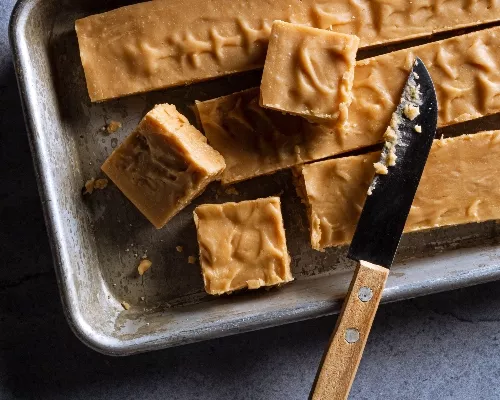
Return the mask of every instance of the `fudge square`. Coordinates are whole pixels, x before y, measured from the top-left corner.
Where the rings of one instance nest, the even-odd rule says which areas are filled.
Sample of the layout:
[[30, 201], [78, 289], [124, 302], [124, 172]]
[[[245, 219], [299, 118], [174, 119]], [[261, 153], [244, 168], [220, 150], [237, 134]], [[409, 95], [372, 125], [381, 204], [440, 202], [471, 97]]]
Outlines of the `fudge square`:
[[351, 90], [353, 85], [355, 62], [359, 41], [357, 36], [338, 33], [279, 21], [275, 21], [273, 25], [261, 84], [261, 106], [313, 119], [320, 119], [337, 120], [343, 123], [347, 118], [347, 111], [352, 99]]
[[161, 228], [176, 214], [202, 192], [209, 183], [219, 177], [225, 167], [224, 159], [218, 152], [208, 145], [205, 137], [189, 123], [186, 117], [179, 113], [172, 104], [156, 105], [142, 120], [138, 126], [108, 158], [102, 166], [102, 169], [131, 202], [137, 207], [156, 228]]
[[244, 201], [238, 203], [210, 204], [198, 206], [194, 212], [194, 217], [200, 250], [200, 261], [206, 292], [214, 295], [226, 293], [245, 288], [256, 289], [261, 287], [282, 284], [293, 280], [290, 268], [290, 259], [287, 249], [279, 196], [254, 200]]

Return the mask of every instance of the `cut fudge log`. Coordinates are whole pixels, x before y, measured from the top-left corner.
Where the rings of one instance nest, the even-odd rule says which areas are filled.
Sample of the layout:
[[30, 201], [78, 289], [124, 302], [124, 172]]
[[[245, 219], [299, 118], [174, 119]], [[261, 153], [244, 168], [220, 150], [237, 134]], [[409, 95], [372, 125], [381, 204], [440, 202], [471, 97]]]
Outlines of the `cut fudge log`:
[[261, 67], [264, 63], [271, 24], [275, 19], [359, 36], [364, 47], [430, 35], [442, 31], [500, 20], [500, 6], [498, 2], [485, 0], [433, 2], [426, 0], [401, 1], [369, 0], [249, 0], [242, 2], [231, 0], [170, 0], [144, 2], [77, 20], [75, 25], [89, 94], [92, 101], [101, 101], [122, 96], [180, 85]]
[[[405, 232], [409, 232], [445, 226], [485, 221], [500, 218], [500, 175], [497, 170], [500, 163], [500, 131], [491, 131], [434, 141], [432, 148], [405, 226]], [[380, 152], [323, 161], [298, 167], [297, 189], [308, 209], [312, 248], [319, 250], [348, 243], [352, 239], [374, 172], [373, 163], [379, 160]]]

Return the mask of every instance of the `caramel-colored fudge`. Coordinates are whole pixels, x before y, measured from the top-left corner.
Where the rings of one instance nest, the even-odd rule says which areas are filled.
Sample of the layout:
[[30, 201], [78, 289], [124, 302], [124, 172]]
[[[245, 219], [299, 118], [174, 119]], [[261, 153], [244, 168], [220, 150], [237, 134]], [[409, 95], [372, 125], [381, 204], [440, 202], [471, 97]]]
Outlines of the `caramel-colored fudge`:
[[336, 143], [336, 139], [331, 130], [309, 122], [305, 119], [297, 116], [285, 115], [277, 111], [265, 109], [259, 106], [259, 90], [256, 88], [205, 102], [200, 102], [196, 104], [199, 119], [210, 144], [224, 155], [227, 166], [225, 171], [222, 175], [222, 183], [227, 184], [274, 172], [281, 169], [324, 157], [329, 154], [332, 146]]
[[278, 21], [273, 23], [260, 90], [260, 106], [313, 119], [338, 120], [341, 124], [347, 117], [348, 106], [351, 102], [351, 92], [353, 81], [356, 56], [359, 43], [359, 37]]
[[225, 158], [228, 167], [221, 178], [224, 183], [239, 181], [274, 172], [280, 169], [361, 148], [383, 141], [383, 135], [390, 121], [391, 115], [399, 101], [402, 90], [415, 56], [420, 57], [425, 63], [435, 83], [439, 109], [438, 127], [442, 127], [500, 112], [500, 27], [489, 29], [383, 55], [360, 61], [356, 64], [353, 88], [353, 99], [349, 109], [346, 129], [334, 129], [326, 125], [313, 124], [304, 119], [258, 107], [259, 89], [253, 89], [197, 104], [200, 120], [208, 140]]
[[[434, 141], [431, 151], [405, 226], [405, 232], [409, 232], [445, 226], [485, 221], [500, 218], [500, 175], [497, 170], [500, 163], [500, 131], [491, 131]], [[374, 172], [373, 163], [379, 159], [380, 152], [369, 154], [323, 161], [300, 167], [297, 189], [308, 208], [312, 247], [317, 250], [348, 243], [352, 239]]]
[[202, 192], [209, 183], [218, 178], [225, 167], [224, 158], [206, 143], [206, 138], [188, 122], [186, 118], [176, 110], [175, 105], [163, 104], [157, 106], [145, 116], [138, 126], [108, 158], [101, 168], [125, 195], [149, 220], [158, 229], [162, 227], [176, 214]]
[[243, 2], [231, 0], [171, 0], [143, 2], [77, 20], [75, 26], [89, 94], [92, 101], [98, 101], [195, 82], [233, 73], [263, 67], [272, 21], [279, 20], [358, 36], [363, 47], [430, 35], [436, 32], [500, 20], [500, 3], [493, 1], [471, 1], [466, 4], [461, 0], [449, 0], [442, 3], [430, 4], [428, 0], [399, 1], [371, 0], [247, 0]]
[[279, 197], [267, 198], [236, 203], [214, 204], [208, 204], [199, 206], [195, 209], [194, 214], [200, 251], [200, 260], [206, 292], [210, 294], [222, 294], [245, 288], [251, 289], [282, 284], [293, 280], [290, 268], [290, 258], [288, 254]]
[[435, 85], [438, 102], [438, 127], [443, 127], [500, 112], [500, 27], [467, 34], [449, 39], [360, 61], [356, 65], [353, 89], [353, 98], [349, 111], [348, 122], [339, 133], [354, 148], [380, 141], [391, 119], [391, 115], [399, 101], [401, 93], [416, 55], [420, 57], [427, 67]]

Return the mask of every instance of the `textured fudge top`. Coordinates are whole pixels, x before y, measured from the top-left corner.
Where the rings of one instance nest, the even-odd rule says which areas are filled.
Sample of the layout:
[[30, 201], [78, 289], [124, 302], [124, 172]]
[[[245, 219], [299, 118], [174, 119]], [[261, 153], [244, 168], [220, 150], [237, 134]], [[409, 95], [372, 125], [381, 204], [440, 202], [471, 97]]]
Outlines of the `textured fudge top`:
[[[436, 227], [476, 222], [500, 218], [500, 175], [497, 170], [500, 163], [500, 131], [492, 131], [434, 141], [431, 151], [405, 226], [405, 232], [414, 231]], [[374, 174], [373, 163], [379, 160], [379, 152], [369, 154], [324, 161], [307, 165], [301, 168], [302, 175], [299, 190], [304, 199], [309, 211], [312, 247], [316, 249], [345, 244], [351, 240], [367, 195], [367, 191]]]
[[211, 204], [203, 205], [196, 208], [194, 213], [200, 249], [200, 258], [206, 291], [211, 294], [221, 294], [247, 287], [251, 289], [283, 283], [293, 280], [290, 270], [290, 260], [287, 250], [279, 197], [267, 198], [237, 203]]
[[157, 106], [145, 116], [138, 126], [104, 163], [102, 169], [122, 191], [157, 228], [161, 227], [196, 195], [209, 181], [215, 179], [225, 167], [223, 157], [206, 143], [206, 138], [196, 129], [187, 120], [173, 105], [164, 104]]
[[421, 36], [431, 35], [436, 32], [494, 21], [500, 18], [500, 6], [498, 2], [477, 0], [464, 4], [463, 0], [450, 0], [443, 3], [429, 4], [428, 0], [399, 1], [371, 0], [247, 0], [243, 2], [231, 0], [171, 0], [144, 2], [77, 20], [75, 25], [89, 94], [92, 101], [100, 101], [140, 92], [160, 89], [260, 67], [264, 64], [272, 20], [281, 20], [359, 36], [363, 47]]
[[356, 55], [359, 43], [359, 37], [277, 21], [273, 25], [261, 85], [261, 106], [308, 117], [346, 121], [347, 115], [347, 109], [351, 101], [351, 91], [353, 80]]

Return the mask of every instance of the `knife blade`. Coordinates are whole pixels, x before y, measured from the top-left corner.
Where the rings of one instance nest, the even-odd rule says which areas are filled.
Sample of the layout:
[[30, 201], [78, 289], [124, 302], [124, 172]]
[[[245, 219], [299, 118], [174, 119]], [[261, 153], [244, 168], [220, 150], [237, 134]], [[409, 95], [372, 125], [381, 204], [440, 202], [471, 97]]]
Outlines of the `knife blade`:
[[348, 257], [358, 261], [356, 269], [333, 334], [317, 375], [311, 396], [313, 400], [331, 400], [347, 398], [359, 365], [372, 324], [381, 299], [383, 290], [400, 241], [407, 218], [435, 135], [438, 115], [436, 94], [432, 80], [423, 62], [416, 58], [403, 90], [400, 102], [393, 114], [391, 121], [384, 136], [385, 142], [379, 161], [374, 164], [375, 175], [369, 189], [348, 253]]
[[[406, 83], [400, 103], [394, 113], [385, 136], [386, 140], [379, 163], [386, 166], [391, 153], [396, 155], [394, 166], [387, 166], [387, 174], [375, 174], [348, 252], [348, 257], [358, 261], [363, 260], [389, 268], [392, 264], [428, 155], [435, 135], [437, 122], [437, 100], [432, 80], [423, 62], [417, 58]], [[391, 135], [393, 131], [396, 135], [396, 141]]]

